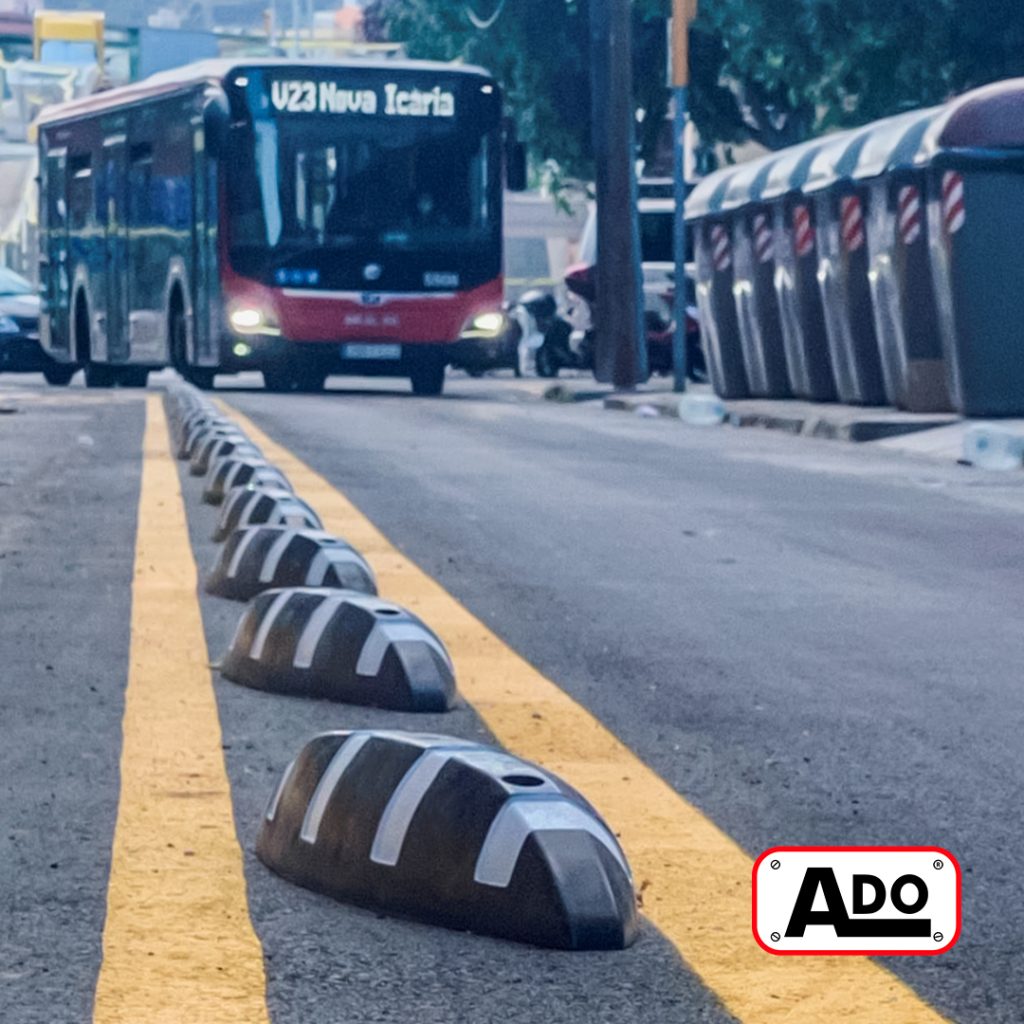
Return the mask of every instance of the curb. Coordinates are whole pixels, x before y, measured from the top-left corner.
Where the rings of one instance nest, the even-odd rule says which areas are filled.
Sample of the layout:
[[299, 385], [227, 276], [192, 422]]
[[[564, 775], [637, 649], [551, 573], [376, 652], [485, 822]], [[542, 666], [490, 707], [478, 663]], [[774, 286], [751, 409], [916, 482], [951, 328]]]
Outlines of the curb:
[[[905, 413], [886, 409], [870, 411], [843, 406], [829, 407], [800, 402], [744, 400], [726, 402], [727, 424], [738, 428], [757, 427], [796, 435], [860, 443], [905, 435], [961, 422], [956, 414], [933, 414]], [[604, 398], [603, 407], [610, 410], [639, 413], [641, 409], [653, 410], [647, 414], [678, 419], [680, 394], [642, 394], [614, 394]]]

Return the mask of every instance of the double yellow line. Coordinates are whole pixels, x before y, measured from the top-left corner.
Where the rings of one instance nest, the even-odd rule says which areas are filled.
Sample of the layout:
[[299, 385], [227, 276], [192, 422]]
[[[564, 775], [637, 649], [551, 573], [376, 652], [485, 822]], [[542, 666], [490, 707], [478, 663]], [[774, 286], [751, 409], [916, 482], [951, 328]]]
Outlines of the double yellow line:
[[[185, 518], [161, 406], [149, 399], [133, 615], [132, 665], [126, 710], [122, 786], [96, 1022], [259, 1022], [266, 1019], [262, 958], [249, 919], [200, 621]], [[326, 527], [359, 548], [373, 564], [383, 594], [412, 608], [439, 633], [454, 657], [461, 691], [502, 745], [560, 774], [589, 797], [620, 837], [643, 892], [645, 914], [734, 1016], [745, 1024], [862, 1024], [937, 1024], [943, 1019], [896, 977], [872, 961], [858, 958], [773, 958], [759, 949], [750, 935], [750, 857], [583, 708], [517, 654], [389, 542], [344, 495], [234, 409], [231, 414], [321, 514]], [[189, 992], [197, 1013], [179, 1009]], [[186, 864], [179, 846], [198, 846]], [[123, 1006], [147, 1007], [146, 1012], [124, 1015]]]

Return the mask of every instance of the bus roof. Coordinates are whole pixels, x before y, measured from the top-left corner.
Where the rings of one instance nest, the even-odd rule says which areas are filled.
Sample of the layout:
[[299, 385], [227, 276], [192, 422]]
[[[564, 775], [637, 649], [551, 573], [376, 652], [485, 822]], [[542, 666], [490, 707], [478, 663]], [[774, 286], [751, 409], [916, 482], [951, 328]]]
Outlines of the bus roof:
[[480, 76], [491, 78], [489, 72], [477, 66], [428, 61], [365, 58], [331, 61], [282, 58], [252, 58], [237, 57], [204, 60], [153, 75], [139, 81], [82, 98], [44, 108], [36, 121], [40, 127], [102, 112], [205, 84], [222, 84], [235, 70], [262, 67], [364, 69], [369, 68], [384, 71], [441, 71]]

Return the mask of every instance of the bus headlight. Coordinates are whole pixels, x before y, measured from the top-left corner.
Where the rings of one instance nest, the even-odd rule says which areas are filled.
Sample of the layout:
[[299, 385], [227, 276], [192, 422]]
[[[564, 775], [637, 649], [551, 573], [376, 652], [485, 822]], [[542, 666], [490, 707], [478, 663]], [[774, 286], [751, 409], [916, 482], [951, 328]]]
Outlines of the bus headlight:
[[500, 312], [493, 311], [478, 314], [471, 318], [464, 327], [461, 333], [461, 337], [466, 338], [493, 339], [503, 333], [507, 327], [508, 321], [504, 314]]
[[280, 335], [280, 330], [273, 318], [262, 309], [251, 305], [240, 305], [233, 308], [229, 313], [229, 322], [233, 331], [242, 335]]

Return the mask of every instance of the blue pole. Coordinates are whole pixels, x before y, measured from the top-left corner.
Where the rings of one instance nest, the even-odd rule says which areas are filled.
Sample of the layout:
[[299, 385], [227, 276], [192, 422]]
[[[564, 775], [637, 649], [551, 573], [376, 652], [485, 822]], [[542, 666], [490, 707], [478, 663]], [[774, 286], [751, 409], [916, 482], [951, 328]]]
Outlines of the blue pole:
[[686, 261], [687, 241], [684, 211], [686, 191], [685, 172], [685, 136], [688, 116], [687, 101], [687, 86], [673, 86], [672, 94], [674, 106], [673, 143], [674, 169], [674, 198], [675, 202], [674, 239], [675, 284], [674, 293], [674, 329], [672, 342], [674, 391], [685, 392], [688, 372], [686, 342], [686, 312], [687, 302]]

